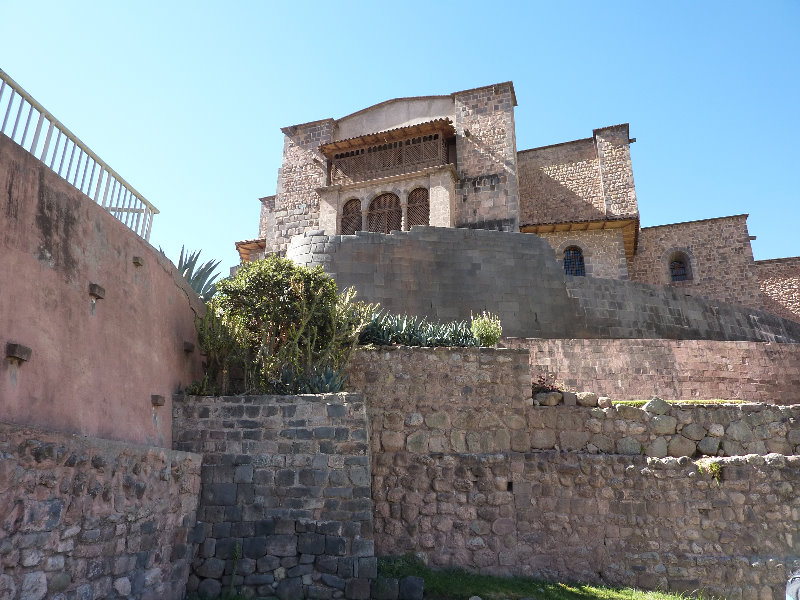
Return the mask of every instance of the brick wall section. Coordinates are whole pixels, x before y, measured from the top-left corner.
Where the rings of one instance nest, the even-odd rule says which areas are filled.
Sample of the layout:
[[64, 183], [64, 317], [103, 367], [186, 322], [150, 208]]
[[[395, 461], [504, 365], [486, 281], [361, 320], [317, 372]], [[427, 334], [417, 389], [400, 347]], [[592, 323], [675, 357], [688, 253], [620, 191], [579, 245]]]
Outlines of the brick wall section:
[[200, 483], [200, 457], [193, 454], [86, 437], [79, 437], [0, 423], [0, 597], [10, 600], [40, 600], [44, 598], [139, 598], [145, 600], [182, 600], [193, 549], [187, 538], [195, 519]]
[[[633, 281], [672, 286], [688, 294], [697, 294], [705, 297], [759, 309], [764, 308], [746, 223], [747, 214], [728, 217], [653, 227], [641, 228], [637, 253], [628, 266], [629, 278]], [[677, 250], [690, 256], [692, 280], [683, 282], [671, 282], [669, 267], [670, 258]]]
[[470, 451], [491, 452], [508, 448], [510, 441], [495, 432], [506, 419], [514, 426], [503, 429], [506, 435], [520, 429], [517, 425], [531, 395], [527, 351], [483, 348], [411, 348], [400, 346], [388, 346], [373, 350], [358, 350], [348, 369], [348, 387], [364, 395], [370, 420], [372, 453], [413, 449], [418, 452], [445, 452], [456, 446], [465, 452], [468, 442]]
[[176, 447], [203, 453], [203, 483], [195, 538], [200, 545], [187, 590], [212, 595], [231, 582], [234, 548], [238, 545], [242, 553], [234, 586], [257, 596], [333, 598], [367, 598], [377, 566], [373, 553], [372, 504], [366, 416], [363, 402], [358, 395], [322, 395], [314, 396], [190, 397], [174, 401], [174, 436]]
[[756, 276], [759, 282], [765, 310], [785, 318], [800, 322], [800, 257], [755, 261]]
[[607, 218], [639, 217], [630, 153], [629, 134], [629, 126], [625, 124], [598, 129], [594, 131], [594, 136], [600, 168]]
[[468, 454], [418, 454], [386, 452], [375, 456], [373, 471], [376, 549], [380, 555], [419, 552], [427, 562], [438, 567], [459, 566], [475, 572], [521, 575], [626, 585], [694, 593], [699, 590], [729, 599], [783, 598], [787, 578], [799, 551], [796, 540], [800, 504], [799, 457], [774, 455], [711, 459], [722, 468], [719, 480], [687, 459], [597, 455], [552, 452]]
[[596, 147], [593, 138], [522, 151], [518, 153], [520, 200], [520, 225], [545, 223], [574, 222], [605, 219], [606, 211]]
[[455, 106], [455, 127], [457, 135], [457, 163], [459, 179], [456, 189], [456, 226], [518, 231], [519, 221], [519, 192], [517, 176], [515, 129], [513, 112], [516, 101], [512, 84], [508, 82], [453, 94]]
[[399, 232], [389, 235], [359, 232], [354, 236], [332, 236], [316, 233], [293, 238], [286, 255], [302, 265], [321, 265], [334, 276], [340, 287], [355, 286], [361, 300], [379, 303], [386, 310], [423, 316], [440, 320], [462, 320], [485, 308], [500, 315], [505, 335], [523, 337], [560, 338], [642, 338], [800, 341], [800, 324], [756, 310], [688, 296], [680, 289], [593, 277], [566, 277], [549, 244], [540, 237], [528, 234], [448, 228], [416, 227], [409, 232]]
[[521, 151], [518, 155], [520, 198], [520, 221], [522, 225], [628, 218], [635, 218], [639, 216], [631, 163], [628, 125], [619, 125], [596, 130], [591, 138]]
[[[527, 350], [458, 348], [413, 348], [391, 346], [357, 352], [348, 371], [349, 386], [365, 396], [370, 424], [372, 452], [461, 453], [527, 452], [548, 449], [597, 453], [646, 454], [657, 457], [693, 455], [730, 456], [773, 452], [785, 454], [800, 453], [800, 406], [782, 407], [759, 404], [687, 404], [671, 406], [665, 417], [630, 406], [602, 408], [572, 405], [536, 406], [531, 395]], [[540, 360], [532, 370], [549, 374], [549, 364], [533, 344], [532, 361]], [[733, 372], [727, 380], [745, 379], [747, 375]], [[708, 349], [709, 357], [720, 356], [720, 347]], [[799, 388], [800, 381], [788, 382], [786, 388]], [[793, 367], [800, 376], [800, 360]], [[800, 398], [794, 393], [795, 403], [800, 405]], [[766, 401], [788, 400], [786, 396]], [[652, 390], [642, 397], [652, 397]]]
[[319, 217], [319, 196], [315, 190], [325, 185], [327, 178], [326, 158], [317, 150], [320, 145], [331, 141], [334, 121], [329, 118], [321, 121], [285, 128], [284, 147], [282, 165], [279, 170], [277, 188], [272, 215], [262, 216], [261, 222], [266, 226], [266, 230], [260, 231], [260, 236], [266, 237], [267, 250], [282, 253], [291, 237], [310, 229], [317, 229]]
[[623, 238], [621, 230], [605, 230], [547, 233], [537, 234], [552, 246], [558, 263], [563, 267], [564, 251], [571, 246], [576, 246], [582, 249], [587, 277], [595, 277], [615, 279], [627, 279], [627, 263]]
[[699, 340], [594, 339], [505, 339], [503, 344], [513, 348], [529, 348], [532, 380], [544, 375], [572, 389], [590, 391], [621, 400], [647, 399], [654, 395], [670, 400], [693, 399], [737, 399], [786, 405], [800, 402], [800, 345], [750, 342], [705, 341]]

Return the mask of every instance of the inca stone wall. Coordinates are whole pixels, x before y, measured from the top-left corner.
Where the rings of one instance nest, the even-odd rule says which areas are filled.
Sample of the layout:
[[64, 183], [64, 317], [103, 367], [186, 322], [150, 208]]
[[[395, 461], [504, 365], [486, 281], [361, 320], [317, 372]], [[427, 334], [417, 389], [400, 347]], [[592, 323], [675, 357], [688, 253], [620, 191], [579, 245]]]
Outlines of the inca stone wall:
[[[756, 308], [764, 308], [746, 222], [747, 214], [735, 216], [644, 228], [640, 230], [637, 253], [628, 266], [629, 278], [633, 281], [672, 286], [684, 293], [701, 295], [713, 299]], [[690, 260], [692, 280], [671, 283], [669, 264], [671, 257], [677, 252], [685, 253]]]
[[800, 321], [800, 257], [755, 261], [756, 276], [759, 282], [765, 309], [784, 318]]
[[670, 400], [707, 399], [737, 399], [786, 405], [800, 403], [800, 345], [753, 342], [735, 342], [696, 340], [596, 339], [521, 339], [507, 338], [502, 343], [511, 348], [530, 348], [531, 376], [534, 382], [540, 377], [557, 382], [570, 389], [590, 391], [620, 400], [647, 399], [654, 395]]
[[455, 219], [457, 227], [472, 227], [510, 231], [519, 231], [519, 191], [517, 175], [517, 159], [514, 118], [515, 95], [511, 82], [507, 82], [452, 94], [455, 104], [455, 127], [457, 134], [457, 165], [459, 181], [456, 186]]
[[261, 224], [267, 228], [259, 230], [259, 237], [266, 238], [266, 251], [283, 253], [291, 237], [310, 229], [317, 229], [319, 218], [319, 196], [315, 190], [325, 185], [327, 180], [326, 158], [318, 151], [320, 145], [330, 142], [334, 123], [333, 119], [325, 119], [320, 121], [283, 128], [285, 136], [282, 165], [279, 170], [276, 196], [262, 205]]
[[[664, 400], [644, 408], [622, 405], [610, 406], [611, 400], [598, 407], [598, 394], [589, 391], [531, 397], [530, 377], [527, 372], [527, 353], [523, 350], [464, 349], [387, 347], [357, 352], [347, 375], [351, 387], [364, 394], [369, 414], [372, 452], [465, 453], [525, 452], [553, 449], [582, 452], [618, 454], [645, 454], [652, 457], [681, 456], [730, 456], [771, 453], [800, 454], [800, 396], [793, 406], [771, 406], [764, 404], [667, 404]], [[549, 373], [543, 365], [541, 373]]]
[[594, 277], [616, 279], [628, 279], [627, 263], [622, 232], [618, 229], [566, 232], [542, 233], [538, 235], [549, 243], [554, 251], [556, 260], [563, 269], [564, 251], [571, 246], [578, 246], [582, 251], [587, 277]]
[[0, 422], [0, 598], [7, 600], [77, 599], [90, 598], [160, 600], [182, 600], [194, 548], [187, 537], [194, 523], [200, 485], [200, 457], [194, 454], [50, 432]]
[[547, 451], [530, 453], [444, 454], [382, 453], [374, 457], [373, 476], [376, 551], [380, 554], [421, 553], [427, 562], [438, 567], [458, 566], [482, 573], [527, 575], [559, 580], [570, 579], [693, 593], [699, 590], [728, 599], [782, 599], [790, 570], [800, 564], [800, 543], [797, 538], [800, 510], [800, 457], [775, 455], [710, 459], [702, 468], [687, 458], [655, 458]]
[[354, 286], [362, 300], [379, 303], [390, 312], [414, 314], [440, 320], [469, 319], [471, 313], [487, 309], [500, 315], [506, 336], [554, 338], [649, 338], [738, 340], [800, 342], [800, 324], [761, 311], [687, 295], [683, 289], [593, 277], [566, 277], [549, 244], [537, 235], [479, 230], [424, 227], [416, 227], [389, 235], [360, 232], [353, 236], [329, 236], [317, 231], [293, 238], [286, 256], [303, 265], [322, 265], [336, 280], [340, 287]]
[[[377, 555], [418, 552], [434, 567], [461, 566], [473, 572], [528, 575], [560, 580], [569, 579], [687, 592], [701, 590], [729, 599], [782, 598], [789, 572], [800, 565], [800, 544], [796, 534], [800, 518], [800, 457], [765, 453], [797, 451], [800, 408], [756, 405], [693, 406], [656, 403], [647, 410], [630, 407], [601, 408], [577, 405], [598, 401], [596, 394], [581, 394], [552, 407], [530, 403], [524, 351], [476, 349], [414, 349], [393, 347], [359, 351], [349, 371], [351, 386], [364, 391], [370, 419], [375, 539]], [[701, 452], [717, 443], [717, 452], [760, 453], [726, 458], [645, 457], [641, 451], [688, 448]]]
[[[194, 539], [199, 545], [187, 589], [213, 597], [232, 583], [239, 590], [260, 596], [276, 596], [284, 600], [306, 597], [368, 599], [371, 579], [376, 577], [377, 564], [374, 556], [372, 503], [366, 415], [363, 402], [358, 395], [321, 395], [311, 396], [190, 397], [174, 401], [174, 436], [176, 447], [203, 453], [203, 484]], [[237, 547], [242, 558], [233, 560]]]

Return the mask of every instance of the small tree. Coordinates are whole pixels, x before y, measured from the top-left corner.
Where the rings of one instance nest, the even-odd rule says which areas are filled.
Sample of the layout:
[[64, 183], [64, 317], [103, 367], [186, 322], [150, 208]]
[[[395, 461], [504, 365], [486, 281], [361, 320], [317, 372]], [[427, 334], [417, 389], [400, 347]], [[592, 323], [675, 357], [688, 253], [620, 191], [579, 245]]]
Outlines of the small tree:
[[340, 294], [334, 281], [320, 267], [310, 268], [300, 267], [290, 260], [273, 256], [263, 260], [250, 262], [242, 266], [234, 277], [220, 282], [207, 314], [198, 324], [201, 346], [207, 357], [206, 392], [251, 391], [265, 393], [286, 393], [339, 391], [343, 384], [342, 371], [351, 357], [360, 332], [367, 323], [375, 307], [354, 301], [355, 291], [349, 289]]

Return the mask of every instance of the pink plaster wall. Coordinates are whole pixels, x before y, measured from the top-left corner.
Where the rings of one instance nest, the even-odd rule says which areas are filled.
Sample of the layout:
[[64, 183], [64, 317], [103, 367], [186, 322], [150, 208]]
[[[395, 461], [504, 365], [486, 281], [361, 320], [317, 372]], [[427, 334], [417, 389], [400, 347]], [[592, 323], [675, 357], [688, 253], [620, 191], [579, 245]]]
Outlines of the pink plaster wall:
[[[184, 341], [197, 345], [194, 316], [205, 309], [171, 263], [104, 210], [58, 176], [8, 138], [0, 134], [0, 353], [0, 421], [104, 438], [171, 447], [171, 394], [200, 376], [200, 351], [184, 352]], [[20, 343], [33, 349], [30, 361], [18, 364], [6, 358], [6, 343]], [[92, 304], [88, 284], [97, 283], [105, 289], [105, 297]], [[151, 395], [165, 396], [165, 406], [153, 407]], [[142, 257], [142, 266], [134, 265], [133, 256]]]

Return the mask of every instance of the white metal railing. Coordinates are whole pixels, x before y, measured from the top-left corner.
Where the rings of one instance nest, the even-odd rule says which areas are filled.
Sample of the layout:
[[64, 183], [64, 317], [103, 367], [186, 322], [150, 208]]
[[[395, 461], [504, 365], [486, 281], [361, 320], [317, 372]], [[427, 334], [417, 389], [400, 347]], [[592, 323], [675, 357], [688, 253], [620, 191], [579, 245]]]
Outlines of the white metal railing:
[[65, 180], [104, 208], [143, 239], [149, 240], [154, 215], [159, 213], [158, 209], [137, 192], [130, 184], [93, 152], [76, 136], [4, 72], [0, 68], [0, 132], [6, 135], [36, 157]]

